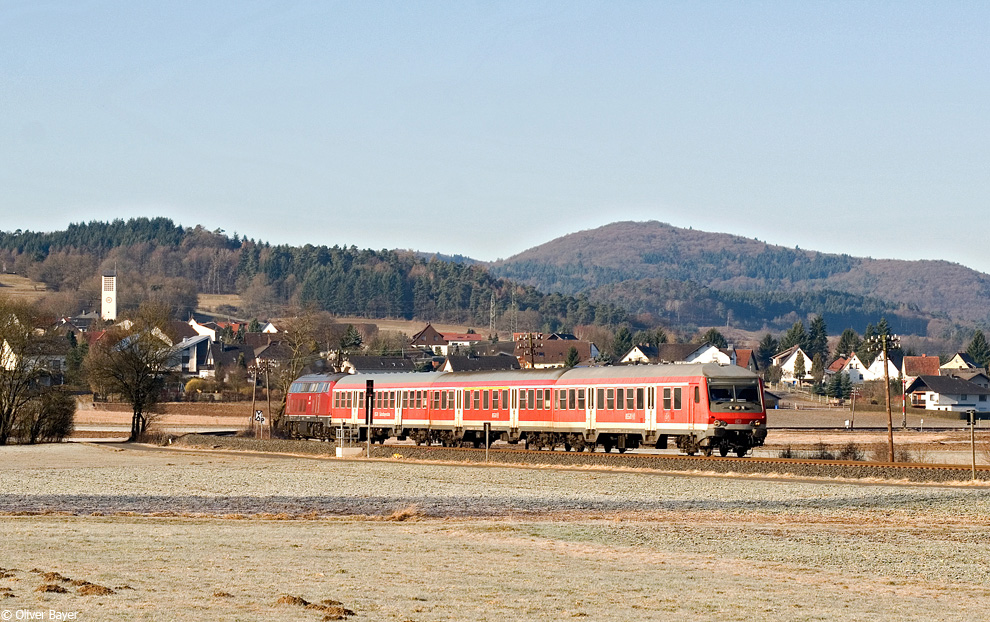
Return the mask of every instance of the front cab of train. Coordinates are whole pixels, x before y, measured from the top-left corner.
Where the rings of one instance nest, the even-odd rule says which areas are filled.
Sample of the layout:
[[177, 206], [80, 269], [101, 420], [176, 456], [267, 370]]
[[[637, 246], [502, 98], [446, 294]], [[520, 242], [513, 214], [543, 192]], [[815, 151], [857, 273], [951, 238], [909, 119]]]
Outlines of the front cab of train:
[[712, 428], [711, 449], [718, 449], [721, 455], [726, 456], [731, 450], [741, 457], [752, 448], [763, 445], [767, 434], [762, 384], [759, 378], [707, 379], [709, 410], [709, 424]]

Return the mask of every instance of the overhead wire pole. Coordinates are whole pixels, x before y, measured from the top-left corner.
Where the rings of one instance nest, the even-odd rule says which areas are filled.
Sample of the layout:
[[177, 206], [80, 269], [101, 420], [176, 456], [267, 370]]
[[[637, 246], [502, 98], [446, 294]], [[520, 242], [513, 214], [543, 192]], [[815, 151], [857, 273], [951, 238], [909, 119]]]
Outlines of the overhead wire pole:
[[894, 463], [894, 452], [892, 428], [892, 416], [890, 398], [889, 375], [889, 365], [887, 351], [887, 337], [885, 333], [882, 337], [882, 346], [884, 361], [884, 373], [887, 417], [889, 452], [889, 462]]
[[[888, 437], [889, 453], [888, 451], [889, 462], [893, 463], [895, 461], [892, 428], [892, 416], [890, 392], [889, 375], [888, 340], [888, 335], [884, 333], [880, 335], [884, 368], [884, 373]], [[897, 335], [893, 335], [889, 338], [896, 341]]]

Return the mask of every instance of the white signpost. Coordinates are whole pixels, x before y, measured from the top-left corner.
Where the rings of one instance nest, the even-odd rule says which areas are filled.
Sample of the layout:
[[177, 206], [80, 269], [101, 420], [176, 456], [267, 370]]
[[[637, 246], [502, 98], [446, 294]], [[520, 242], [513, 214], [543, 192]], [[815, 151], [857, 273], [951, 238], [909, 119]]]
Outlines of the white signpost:
[[263, 439], [264, 437], [264, 425], [265, 419], [263, 411], [259, 410], [256, 410], [254, 416], [254, 420], [259, 423], [260, 429], [260, 438]]

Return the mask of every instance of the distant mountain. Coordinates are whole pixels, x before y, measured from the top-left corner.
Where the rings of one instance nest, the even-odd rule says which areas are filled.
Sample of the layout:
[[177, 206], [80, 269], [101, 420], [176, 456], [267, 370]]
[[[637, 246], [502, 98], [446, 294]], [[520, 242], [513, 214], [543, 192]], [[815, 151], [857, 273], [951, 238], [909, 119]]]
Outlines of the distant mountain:
[[685, 229], [654, 221], [650, 222], [621, 222], [565, 236], [490, 265], [496, 275], [534, 286], [543, 291], [570, 294], [587, 293], [592, 300], [609, 300], [636, 312], [651, 312], [669, 321], [678, 319], [703, 325], [732, 320], [752, 326], [760, 321], [777, 326], [792, 318], [820, 312], [833, 317], [829, 327], [851, 326], [861, 330], [866, 321], [876, 322], [880, 314], [898, 318], [905, 332], [920, 332], [917, 327], [935, 317], [970, 323], [986, 323], [990, 317], [990, 276], [948, 261], [875, 260], [778, 246], [739, 236]]

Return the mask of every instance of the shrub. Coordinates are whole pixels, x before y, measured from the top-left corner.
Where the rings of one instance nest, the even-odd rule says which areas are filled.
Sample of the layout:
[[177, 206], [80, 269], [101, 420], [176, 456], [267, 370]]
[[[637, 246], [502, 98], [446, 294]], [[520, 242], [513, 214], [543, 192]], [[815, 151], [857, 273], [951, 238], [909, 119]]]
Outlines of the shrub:
[[862, 461], [865, 457], [865, 451], [855, 443], [850, 441], [842, 447], [837, 455], [838, 460], [855, 461]]
[[810, 458], [821, 460], [835, 460], [835, 455], [829, 448], [827, 444], [822, 441], [820, 441], [814, 445], [811, 452]]

